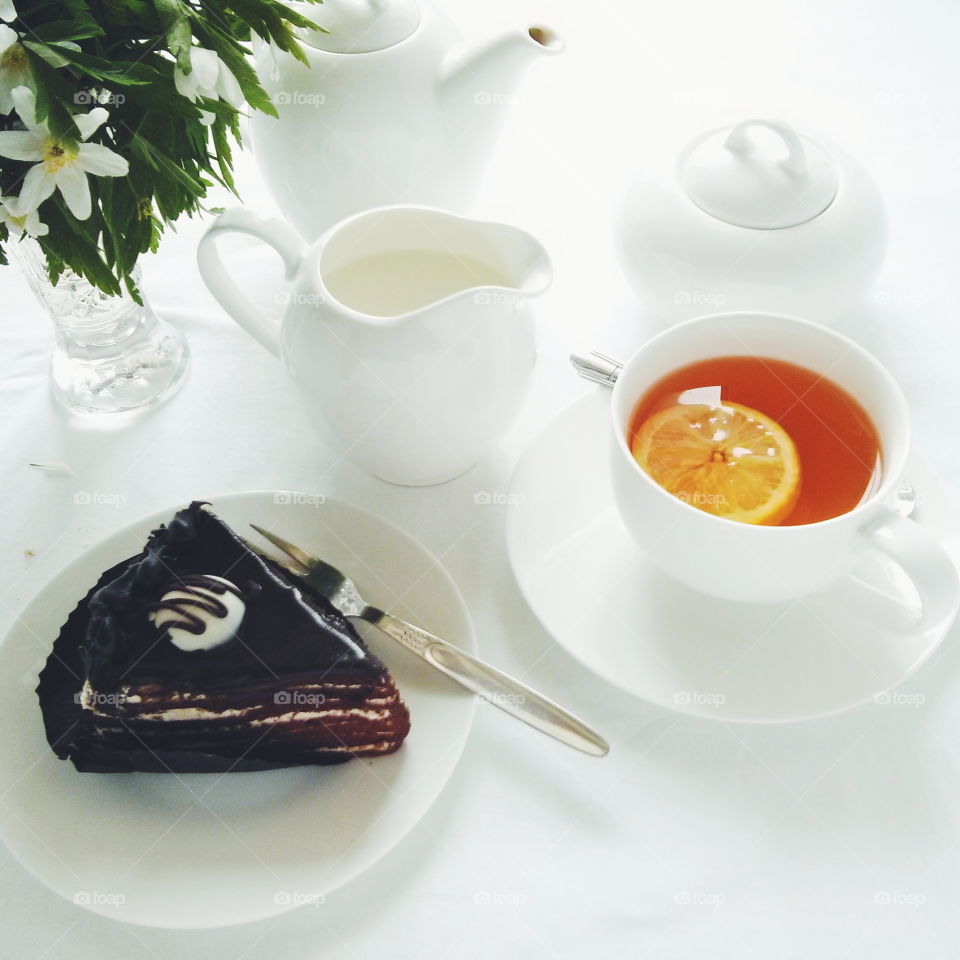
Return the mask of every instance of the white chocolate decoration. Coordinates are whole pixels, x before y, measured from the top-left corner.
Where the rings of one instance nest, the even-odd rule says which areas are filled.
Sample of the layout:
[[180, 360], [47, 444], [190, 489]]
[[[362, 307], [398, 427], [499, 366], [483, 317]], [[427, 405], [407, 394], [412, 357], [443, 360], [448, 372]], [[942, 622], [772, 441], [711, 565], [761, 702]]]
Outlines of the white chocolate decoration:
[[186, 652], [209, 650], [225, 643], [234, 637], [242, 622], [245, 612], [245, 604], [236, 586], [226, 579], [213, 575], [189, 575], [161, 597], [157, 608], [148, 616], [158, 629], [165, 632], [172, 644]]

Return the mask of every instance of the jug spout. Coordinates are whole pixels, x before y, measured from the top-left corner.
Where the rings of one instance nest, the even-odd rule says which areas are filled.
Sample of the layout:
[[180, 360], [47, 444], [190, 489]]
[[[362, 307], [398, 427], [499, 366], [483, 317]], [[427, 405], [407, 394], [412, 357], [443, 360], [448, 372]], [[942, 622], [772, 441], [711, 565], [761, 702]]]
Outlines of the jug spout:
[[551, 259], [540, 241], [525, 231], [511, 225], [495, 223], [478, 224], [478, 228], [492, 258], [495, 251], [498, 258], [501, 272], [500, 284], [513, 291], [517, 296], [525, 299], [537, 297], [544, 293], [552, 283], [553, 271]]
[[441, 113], [450, 136], [456, 137], [468, 130], [474, 130], [486, 120], [488, 127], [494, 128], [508, 103], [521, 73], [538, 59], [562, 52], [565, 44], [561, 36], [547, 26], [536, 25], [504, 32], [472, 49], [457, 51], [441, 77], [440, 94]]

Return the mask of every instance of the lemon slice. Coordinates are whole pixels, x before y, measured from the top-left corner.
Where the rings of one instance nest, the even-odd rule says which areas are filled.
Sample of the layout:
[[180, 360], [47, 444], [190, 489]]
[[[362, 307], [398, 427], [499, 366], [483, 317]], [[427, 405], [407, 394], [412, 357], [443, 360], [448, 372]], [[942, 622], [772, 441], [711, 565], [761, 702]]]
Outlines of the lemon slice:
[[778, 524], [789, 515], [799, 495], [801, 476], [799, 458], [793, 441], [778, 423], [756, 410], [735, 403], [724, 403], [719, 406], [700, 404], [678, 404], [650, 416], [641, 426], [631, 444], [632, 453], [639, 465], [662, 487], [678, 498], [706, 512], [729, 519], [752, 524]]

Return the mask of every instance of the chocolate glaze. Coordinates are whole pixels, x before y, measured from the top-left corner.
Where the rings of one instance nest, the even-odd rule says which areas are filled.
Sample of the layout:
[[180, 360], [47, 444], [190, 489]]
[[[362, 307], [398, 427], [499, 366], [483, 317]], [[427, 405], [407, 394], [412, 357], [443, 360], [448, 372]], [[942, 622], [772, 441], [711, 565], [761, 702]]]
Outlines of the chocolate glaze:
[[[161, 682], [175, 677], [181, 689], [205, 688], [271, 679], [286, 673], [302, 671], [307, 663], [312, 670], [360, 668], [379, 673], [385, 668], [366, 649], [353, 627], [328, 601], [250, 551], [220, 519], [196, 502], [150, 536], [144, 556], [89, 599], [89, 626], [81, 650], [87, 674], [96, 690], [116, 687], [121, 683]], [[261, 589], [256, 603], [250, 605], [233, 640], [210, 650], [183, 652], [169, 642], [159, 642], [148, 614], [178, 571], [201, 571], [235, 582], [257, 584]]]
[[[409, 715], [386, 668], [366, 648], [351, 624], [323, 597], [273, 563], [256, 556], [205, 505], [196, 501], [151, 535], [144, 552], [108, 570], [67, 619], [41, 674], [38, 690], [48, 740], [58, 756], [70, 758], [78, 769], [95, 771], [166, 770], [189, 772], [266, 769], [308, 763], [341, 763], [353, 754], [372, 755], [397, 750], [409, 729]], [[182, 652], [149, 619], [164, 593], [184, 582], [194, 586], [196, 570], [242, 584], [256, 595], [234, 637], [215, 649]], [[276, 692], [302, 689], [330, 695], [331, 718], [310, 717], [308, 708], [292, 722], [252, 725], [243, 717], [219, 712], [253, 706], [250, 716], [261, 718], [303, 709], [277, 700]], [[99, 696], [125, 690], [137, 695], [127, 703], [97, 705], [99, 717], [81, 708], [77, 696], [86, 678]], [[214, 712], [213, 718], [154, 720], [149, 714], [197, 704]]]

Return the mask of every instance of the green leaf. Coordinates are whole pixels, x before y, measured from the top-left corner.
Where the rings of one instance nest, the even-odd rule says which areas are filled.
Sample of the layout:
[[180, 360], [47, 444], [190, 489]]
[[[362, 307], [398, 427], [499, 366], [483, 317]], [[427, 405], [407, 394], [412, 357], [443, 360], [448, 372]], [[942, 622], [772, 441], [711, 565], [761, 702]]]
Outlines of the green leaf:
[[187, 74], [191, 73], [190, 49], [192, 45], [192, 31], [190, 18], [191, 10], [182, 0], [154, 0], [154, 5], [166, 30], [166, 38], [168, 48], [175, 58], [180, 69]]
[[38, 121], [46, 123], [54, 136], [72, 146], [76, 141], [76, 130], [72, 120], [72, 111], [68, 111], [64, 105], [74, 100], [76, 96], [75, 89], [65, 77], [41, 59], [31, 58], [31, 68], [34, 78], [36, 94], [36, 117]]
[[149, 158], [155, 168], [168, 174], [171, 178], [196, 195], [201, 195], [204, 191], [204, 182], [200, 179], [192, 177], [188, 173], [137, 133], [133, 138], [132, 145], [144, 156]]
[[58, 43], [42, 44], [36, 44], [26, 41], [23, 46], [28, 47], [48, 64], [52, 67], [59, 68], [67, 66], [70, 61], [57, 51]]
[[27, 40], [22, 40], [23, 45], [44, 59], [52, 53], [63, 60], [64, 64], [80, 68], [86, 76], [102, 81], [107, 81], [126, 86], [150, 83], [156, 76], [156, 72], [142, 63], [132, 62], [117, 62], [88, 55], [60, 44], [56, 45], [55, 49], [45, 44]]
[[37, 40], [52, 43], [66, 41], [76, 41], [104, 35], [105, 31], [93, 21], [84, 22], [76, 20], [61, 20], [39, 24], [30, 30], [31, 37]]

